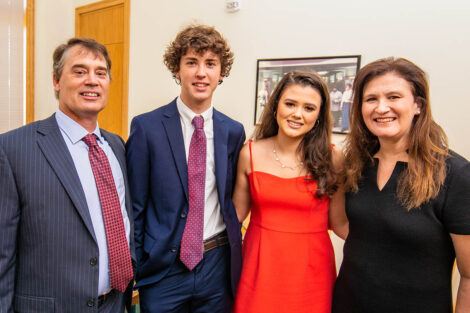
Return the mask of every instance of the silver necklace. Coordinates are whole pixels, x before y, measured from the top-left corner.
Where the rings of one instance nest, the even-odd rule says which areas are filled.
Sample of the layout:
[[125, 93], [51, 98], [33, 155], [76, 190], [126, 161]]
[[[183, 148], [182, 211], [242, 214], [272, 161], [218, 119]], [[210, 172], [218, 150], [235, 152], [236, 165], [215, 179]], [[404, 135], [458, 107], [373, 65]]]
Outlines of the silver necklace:
[[296, 170], [298, 168], [303, 166], [304, 164], [305, 163], [301, 162], [298, 164], [294, 166], [289, 166], [282, 163], [277, 153], [275, 145], [273, 145], [273, 150], [272, 150], [276, 161], [280, 164], [282, 168], [287, 168], [292, 170]]

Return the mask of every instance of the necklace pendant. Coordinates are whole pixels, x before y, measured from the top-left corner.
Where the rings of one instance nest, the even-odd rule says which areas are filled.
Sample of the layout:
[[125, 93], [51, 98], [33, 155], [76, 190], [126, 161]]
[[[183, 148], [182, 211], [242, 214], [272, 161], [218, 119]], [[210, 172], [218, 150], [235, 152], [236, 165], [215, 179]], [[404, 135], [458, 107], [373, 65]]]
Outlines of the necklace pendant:
[[298, 168], [303, 166], [305, 164], [302, 162], [301, 161], [298, 165], [294, 166], [289, 166], [282, 163], [279, 158], [276, 151], [275, 146], [272, 151], [273, 151], [276, 162], [278, 162], [280, 164], [281, 168], [287, 168], [291, 170], [296, 170]]

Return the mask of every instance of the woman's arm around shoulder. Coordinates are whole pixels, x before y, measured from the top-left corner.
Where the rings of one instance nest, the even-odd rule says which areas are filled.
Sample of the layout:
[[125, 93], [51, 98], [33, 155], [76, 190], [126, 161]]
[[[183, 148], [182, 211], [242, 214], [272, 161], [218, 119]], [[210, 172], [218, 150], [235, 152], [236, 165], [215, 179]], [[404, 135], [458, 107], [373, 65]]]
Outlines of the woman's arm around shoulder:
[[243, 222], [248, 215], [250, 209], [251, 197], [250, 192], [250, 188], [248, 176], [251, 171], [250, 151], [249, 142], [243, 146], [240, 152], [238, 162], [236, 179], [234, 192], [233, 197], [233, 204], [234, 204], [239, 222]]
[[452, 153], [453, 157], [449, 159], [448, 164], [450, 163], [450, 172], [447, 174], [449, 179], [446, 198], [446, 204], [444, 210], [444, 219], [446, 226], [449, 230], [456, 256], [457, 266], [461, 276], [457, 294], [455, 313], [470, 313], [470, 198], [469, 194], [470, 190], [470, 163], [459, 155]]
[[455, 313], [470, 313], [470, 235], [459, 235], [450, 233], [455, 250], [457, 262], [457, 266], [461, 276], [459, 287], [458, 289]]
[[[338, 236], [344, 240], [348, 236], [349, 228], [349, 223], [346, 215], [345, 208], [345, 194], [340, 180], [338, 183], [338, 188], [334, 195], [331, 197], [329, 207], [329, 226], [334, 232]], [[344, 162], [344, 156], [342, 151], [335, 146], [334, 145], [332, 152], [332, 159], [335, 170], [339, 175], [341, 174]]]

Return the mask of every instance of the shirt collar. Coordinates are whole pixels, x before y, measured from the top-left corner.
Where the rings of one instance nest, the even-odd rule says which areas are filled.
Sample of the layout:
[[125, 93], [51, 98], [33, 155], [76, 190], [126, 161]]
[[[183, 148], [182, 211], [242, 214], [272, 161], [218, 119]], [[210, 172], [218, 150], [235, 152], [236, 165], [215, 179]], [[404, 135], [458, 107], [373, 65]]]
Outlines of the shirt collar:
[[[64, 113], [59, 109], [58, 109], [55, 115], [59, 128], [63, 131], [72, 143], [75, 144], [81, 140], [85, 136], [90, 133], [79, 124]], [[98, 123], [97, 124], [95, 129], [92, 133], [97, 136], [98, 140], [102, 141]]]
[[187, 105], [185, 105], [180, 96], [178, 96], [176, 102], [177, 108], [181, 118], [187, 123], [191, 124], [194, 117], [197, 116], [202, 116], [204, 120], [204, 124], [205, 126], [208, 122], [212, 120], [213, 112], [213, 106], [212, 102], [211, 105], [207, 110], [200, 114], [197, 114], [192, 111]]

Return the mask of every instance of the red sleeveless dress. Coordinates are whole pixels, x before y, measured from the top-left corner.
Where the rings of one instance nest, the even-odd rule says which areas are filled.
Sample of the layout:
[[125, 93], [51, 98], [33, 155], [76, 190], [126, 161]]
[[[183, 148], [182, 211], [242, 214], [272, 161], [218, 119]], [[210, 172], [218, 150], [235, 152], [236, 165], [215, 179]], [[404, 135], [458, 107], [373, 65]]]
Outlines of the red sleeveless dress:
[[249, 176], [251, 195], [251, 220], [243, 244], [243, 264], [241, 277], [235, 301], [234, 313], [277, 313], [330, 313], [333, 287], [336, 275], [333, 247], [328, 232], [328, 213], [329, 199], [325, 197], [321, 199], [315, 197], [316, 181], [306, 181], [304, 176], [292, 178], [283, 178], [264, 172], [254, 171], [250, 141], [251, 171]]

